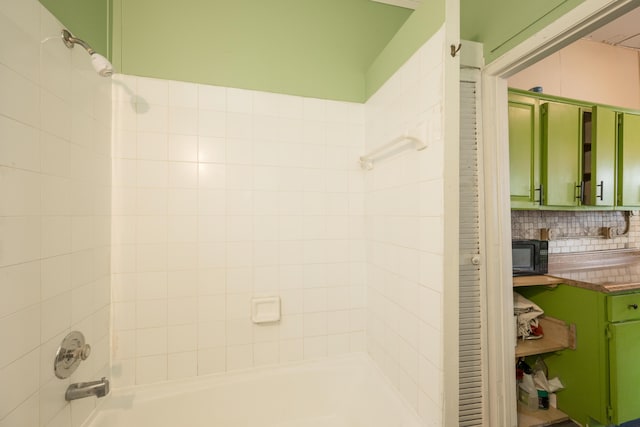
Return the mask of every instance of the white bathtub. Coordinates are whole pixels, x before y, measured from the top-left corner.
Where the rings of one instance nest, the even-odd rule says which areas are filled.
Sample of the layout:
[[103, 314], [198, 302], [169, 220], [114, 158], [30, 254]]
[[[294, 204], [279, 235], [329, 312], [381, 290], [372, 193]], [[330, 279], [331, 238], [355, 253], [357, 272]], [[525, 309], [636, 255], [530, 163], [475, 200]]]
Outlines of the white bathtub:
[[416, 414], [399, 396], [366, 355], [357, 354], [317, 362], [177, 381], [113, 391], [105, 400], [93, 417], [85, 423], [85, 427], [284, 427], [419, 427], [420, 423]]

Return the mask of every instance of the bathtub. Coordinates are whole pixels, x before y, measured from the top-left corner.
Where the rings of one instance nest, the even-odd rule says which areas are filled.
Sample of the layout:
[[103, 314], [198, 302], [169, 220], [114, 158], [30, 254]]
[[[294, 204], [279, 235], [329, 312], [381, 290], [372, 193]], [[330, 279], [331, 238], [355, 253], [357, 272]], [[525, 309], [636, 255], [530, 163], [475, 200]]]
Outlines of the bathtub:
[[183, 380], [117, 390], [106, 397], [94, 414], [82, 427], [173, 427], [177, 426], [202, 427], [420, 427], [420, 422], [414, 411], [390, 385], [370, 359], [364, 353], [301, 364]]

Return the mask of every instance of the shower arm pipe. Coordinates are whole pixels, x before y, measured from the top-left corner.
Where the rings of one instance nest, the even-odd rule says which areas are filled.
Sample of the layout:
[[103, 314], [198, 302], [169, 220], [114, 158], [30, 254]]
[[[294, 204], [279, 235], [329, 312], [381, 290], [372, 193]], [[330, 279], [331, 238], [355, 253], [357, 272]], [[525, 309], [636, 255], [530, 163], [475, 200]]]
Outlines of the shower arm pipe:
[[426, 143], [418, 138], [413, 136], [404, 135], [394, 139], [388, 143], [381, 146], [372, 151], [365, 155], [361, 156], [359, 160], [362, 170], [373, 170], [373, 158], [377, 155], [400, 143], [405, 141], [409, 141], [413, 142], [414, 146], [417, 151], [421, 151], [427, 147]]
[[97, 52], [92, 49], [90, 45], [81, 39], [74, 37], [68, 30], [64, 29], [62, 31], [63, 36], [63, 40], [65, 44], [68, 48], [73, 48], [75, 44], [79, 44], [81, 46], [91, 55]]

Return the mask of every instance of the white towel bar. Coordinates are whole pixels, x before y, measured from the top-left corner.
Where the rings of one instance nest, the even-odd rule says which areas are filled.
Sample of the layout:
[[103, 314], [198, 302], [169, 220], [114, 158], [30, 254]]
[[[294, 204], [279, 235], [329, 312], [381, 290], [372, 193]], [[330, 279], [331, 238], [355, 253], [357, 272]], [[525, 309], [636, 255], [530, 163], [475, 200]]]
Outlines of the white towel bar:
[[373, 159], [375, 156], [404, 141], [411, 141], [417, 151], [424, 150], [427, 146], [427, 144], [418, 138], [411, 136], [401, 136], [394, 139], [388, 143], [384, 145], [377, 148], [369, 153], [365, 155], [360, 157], [360, 165], [363, 170], [373, 170]]

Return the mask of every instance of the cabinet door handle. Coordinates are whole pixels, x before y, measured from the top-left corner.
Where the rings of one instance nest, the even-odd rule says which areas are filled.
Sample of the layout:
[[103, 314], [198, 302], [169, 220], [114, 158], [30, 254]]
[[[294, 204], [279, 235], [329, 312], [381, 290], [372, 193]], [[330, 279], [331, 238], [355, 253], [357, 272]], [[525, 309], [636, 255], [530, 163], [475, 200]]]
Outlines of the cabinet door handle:
[[581, 181], [580, 183], [576, 185], [576, 189], [578, 189], [578, 194], [575, 198], [575, 199], [581, 201], [579, 202], [583, 202], [584, 188], [585, 184], [584, 181]]
[[638, 304], [634, 304], [636, 303], [628, 305], [629, 310], [630, 309], [637, 310], [638, 308]]
[[542, 184], [540, 184], [539, 188], [534, 189], [534, 192], [539, 192], [540, 196], [538, 200], [534, 200], [535, 203], [539, 203], [539, 205], [543, 205], [544, 201], [543, 197], [544, 193], [543, 192], [544, 188]]
[[596, 197], [602, 201], [603, 199], [603, 193], [604, 185], [603, 181], [600, 181], [600, 184], [598, 184], [595, 186], [600, 188], [600, 194]]

